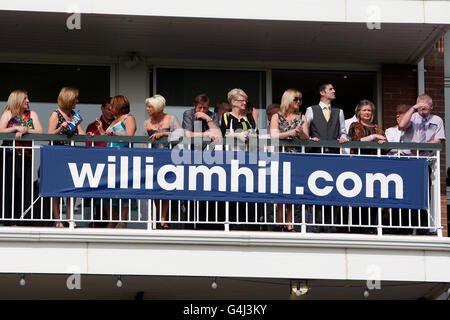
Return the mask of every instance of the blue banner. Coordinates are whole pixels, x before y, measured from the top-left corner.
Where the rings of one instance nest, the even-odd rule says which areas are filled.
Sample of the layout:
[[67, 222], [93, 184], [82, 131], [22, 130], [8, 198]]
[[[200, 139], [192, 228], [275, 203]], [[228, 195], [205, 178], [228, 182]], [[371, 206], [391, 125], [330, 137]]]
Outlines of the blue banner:
[[378, 157], [354, 157], [335, 155], [278, 153], [264, 153], [233, 151], [200, 151], [172, 149], [117, 148], [49, 146], [43, 146], [41, 150], [41, 169], [40, 192], [43, 197], [61, 197], [159, 199], [260, 202], [400, 208], [411, 209], [426, 209], [428, 205], [427, 195], [428, 175], [427, 162], [423, 159], [413, 159]]

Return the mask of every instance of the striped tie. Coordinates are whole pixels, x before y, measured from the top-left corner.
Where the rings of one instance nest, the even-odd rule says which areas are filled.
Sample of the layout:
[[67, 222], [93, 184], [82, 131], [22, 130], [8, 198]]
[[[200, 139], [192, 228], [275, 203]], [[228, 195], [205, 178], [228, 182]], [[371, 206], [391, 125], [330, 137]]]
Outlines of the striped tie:
[[329, 121], [330, 117], [330, 110], [329, 105], [327, 105], [325, 106], [326, 110], [325, 118], [327, 122]]
[[422, 122], [420, 126], [420, 137], [421, 143], [425, 143], [426, 141], [426, 119], [422, 119]]

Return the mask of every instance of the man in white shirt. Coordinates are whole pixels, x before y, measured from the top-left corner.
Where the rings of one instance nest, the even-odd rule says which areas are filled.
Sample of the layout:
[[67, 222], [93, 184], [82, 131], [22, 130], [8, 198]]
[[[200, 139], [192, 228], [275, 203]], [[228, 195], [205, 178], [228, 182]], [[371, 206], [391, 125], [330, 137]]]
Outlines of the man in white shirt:
[[[388, 142], [404, 142], [403, 139], [405, 132], [405, 130], [401, 130], [398, 125], [406, 112], [407, 112], [408, 108], [409, 107], [405, 104], [400, 104], [396, 106], [396, 108], [395, 115], [397, 124], [396, 126], [386, 129], [385, 134], [386, 137]], [[409, 150], [405, 149], [393, 149], [389, 150], [388, 155], [398, 155], [396, 154], [404, 155], [409, 153]]]
[[354, 116], [350, 118], [345, 120], [345, 128], [348, 136], [348, 133], [350, 125], [354, 122], [358, 122], [359, 121], [356, 115], [356, 113]]
[[[431, 113], [434, 105], [431, 97], [426, 94], [422, 94], [417, 99], [416, 104], [409, 109], [407, 111], [399, 122], [399, 128], [404, 130], [408, 128], [412, 132], [406, 132], [403, 141], [405, 142], [428, 143], [440, 143], [446, 140], [443, 120], [438, 116]], [[428, 151], [420, 151], [420, 155], [427, 155], [431, 153]]]
[[340, 143], [343, 143], [347, 141], [347, 133], [345, 127], [345, 120], [343, 111], [341, 109], [334, 106], [332, 108], [331, 104], [335, 99], [335, 90], [332, 84], [327, 82], [325, 82], [320, 84], [318, 89], [320, 96], [320, 101], [318, 105], [308, 107], [305, 114], [310, 130], [311, 139], [315, 141], [324, 140], [336, 140]]
[[[305, 114], [309, 127], [309, 132], [312, 140], [316, 141], [323, 140], [336, 140], [340, 143], [343, 143], [347, 141], [347, 133], [345, 127], [345, 120], [343, 111], [341, 109], [334, 106], [332, 108], [331, 104], [335, 99], [335, 90], [332, 84], [328, 82], [324, 82], [319, 85], [318, 90], [320, 96], [320, 100], [319, 104], [308, 107]], [[316, 214], [315, 221], [320, 224], [322, 223], [327, 224], [331, 223], [331, 215], [334, 214], [334, 221], [338, 221], [338, 209], [332, 211], [330, 206], [324, 206], [324, 214], [325, 218], [322, 222], [322, 206], [317, 206], [315, 214]], [[328, 227], [322, 226], [319, 228], [312, 228], [313, 232], [318, 232], [322, 231], [327, 232], [335, 232], [337, 231], [336, 227]], [[307, 208], [306, 217], [307, 222], [312, 222], [313, 218], [312, 208], [308, 206]], [[339, 148], [324, 148], [324, 153], [340, 153]], [[315, 152], [313, 148], [310, 152]]]

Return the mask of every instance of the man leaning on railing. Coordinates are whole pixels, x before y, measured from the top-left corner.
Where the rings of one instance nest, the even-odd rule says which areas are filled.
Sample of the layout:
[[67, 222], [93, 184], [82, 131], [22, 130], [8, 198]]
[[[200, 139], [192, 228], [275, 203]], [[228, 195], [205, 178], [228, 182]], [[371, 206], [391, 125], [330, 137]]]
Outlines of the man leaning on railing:
[[[399, 123], [399, 129], [404, 130], [409, 129], [403, 137], [403, 142], [430, 143], [440, 143], [445, 141], [445, 133], [443, 121], [439, 116], [431, 114], [433, 107], [433, 100], [428, 94], [422, 94], [417, 98], [416, 105], [412, 106], [403, 116]], [[420, 151], [420, 155], [427, 155], [431, 153], [428, 151]]]

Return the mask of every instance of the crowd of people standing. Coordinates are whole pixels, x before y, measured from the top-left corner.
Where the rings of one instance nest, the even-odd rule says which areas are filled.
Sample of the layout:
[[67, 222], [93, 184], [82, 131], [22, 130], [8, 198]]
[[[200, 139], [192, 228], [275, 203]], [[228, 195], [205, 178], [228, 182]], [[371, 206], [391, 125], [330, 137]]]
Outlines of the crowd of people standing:
[[[438, 143], [445, 141], [443, 121], [440, 117], [432, 114], [433, 106], [432, 98], [425, 94], [419, 96], [414, 106], [408, 107], [404, 104], [397, 106], [395, 117], [398, 125], [384, 131], [375, 121], [375, 104], [369, 100], [362, 100], [356, 105], [354, 118], [345, 120], [343, 110], [332, 103], [336, 98], [336, 92], [332, 83], [324, 82], [318, 86], [319, 103], [307, 108], [305, 113], [301, 113], [302, 93], [297, 89], [288, 89], [283, 93], [280, 105], [273, 104], [266, 108], [268, 124], [267, 130], [271, 139], [290, 140], [335, 140], [342, 144], [349, 141], [401, 142]], [[149, 118], [143, 124], [143, 134], [149, 137], [150, 146], [154, 148], [168, 148], [168, 143], [157, 142], [163, 137], [176, 141], [180, 136], [208, 138], [214, 143], [221, 141], [224, 137], [235, 138], [243, 142], [248, 141], [250, 135], [257, 134], [258, 120], [258, 109], [248, 101], [248, 96], [242, 89], [234, 88], [227, 93], [227, 101], [217, 105], [215, 111], [210, 111], [210, 98], [205, 94], [200, 94], [194, 98], [193, 108], [185, 111], [181, 123], [175, 115], [163, 112], [167, 102], [162, 95], [155, 95], [146, 99], [145, 104]], [[134, 136], [136, 132], [136, 119], [130, 112], [130, 103], [127, 97], [122, 95], [106, 98], [101, 105], [101, 115], [84, 130], [81, 123], [74, 123], [75, 109], [78, 102], [79, 92], [76, 88], [66, 87], [61, 89], [57, 99], [58, 107], [52, 112], [48, 121], [48, 134], [71, 135], [89, 135]], [[4, 148], [6, 168], [15, 163], [15, 172], [5, 171], [6, 185], [14, 185], [14, 189], [5, 188], [3, 218], [20, 219], [24, 211], [34, 200], [27, 190], [31, 190], [31, 148]], [[29, 133], [43, 133], [43, 129], [37, 113], [29, 108], [29, 100], [27, 92], [22, 90], [14, 90], [10, 95], [0, 119], [0, 133], [15, 133], [16, 146], [30, 147], [30, 142], [20, 141], [23, 135]], [[109, 221], [107, 228], [125, 228], [129, 210], [128, 201], [105, 199], [103, 217]], [[280, 203], [277, 207], [277, 221], [281, 222], [280, 229], [286, 231], [293, 231], [293, 206]], [[161, 212], [159, 228], [165, 229], [169, 227], [166, 223], [169, 207], [169, 200], [153, 200], [157, 210]], [[53, 217], [56, 221], [55, 226], [59, 228], [68, 226], [60, 217], [62, 199], [54, 197], [52, 201]], [[86, 145], [98, 147], [129, 147], [127, 142], [94, 143]], [[390, 150], [388, 154], [411, 155], [411, 150]], [[72, 215], [70, 201], [66, 199], [67, 221]], [[299, 152], [298, 147], [287, 147], [284, 152]], [[325, 153], [340, 153], [334, 148], [325, 148]], [[374, 154], [374, 149], [365, 149], [362, 154]], [[9, 219], [5, 224], [14, 225], [19, 222]], [[4, 141], [4, 146], [12, 145], [12, 141]], [[120, 222], [111, 221], [120, 215]], [[56, 140], [53, 144], [67, 144]], [[24, 151], [25, 161], [20, 160]], [[23, 180], [26, 186], [21, 188]]]

